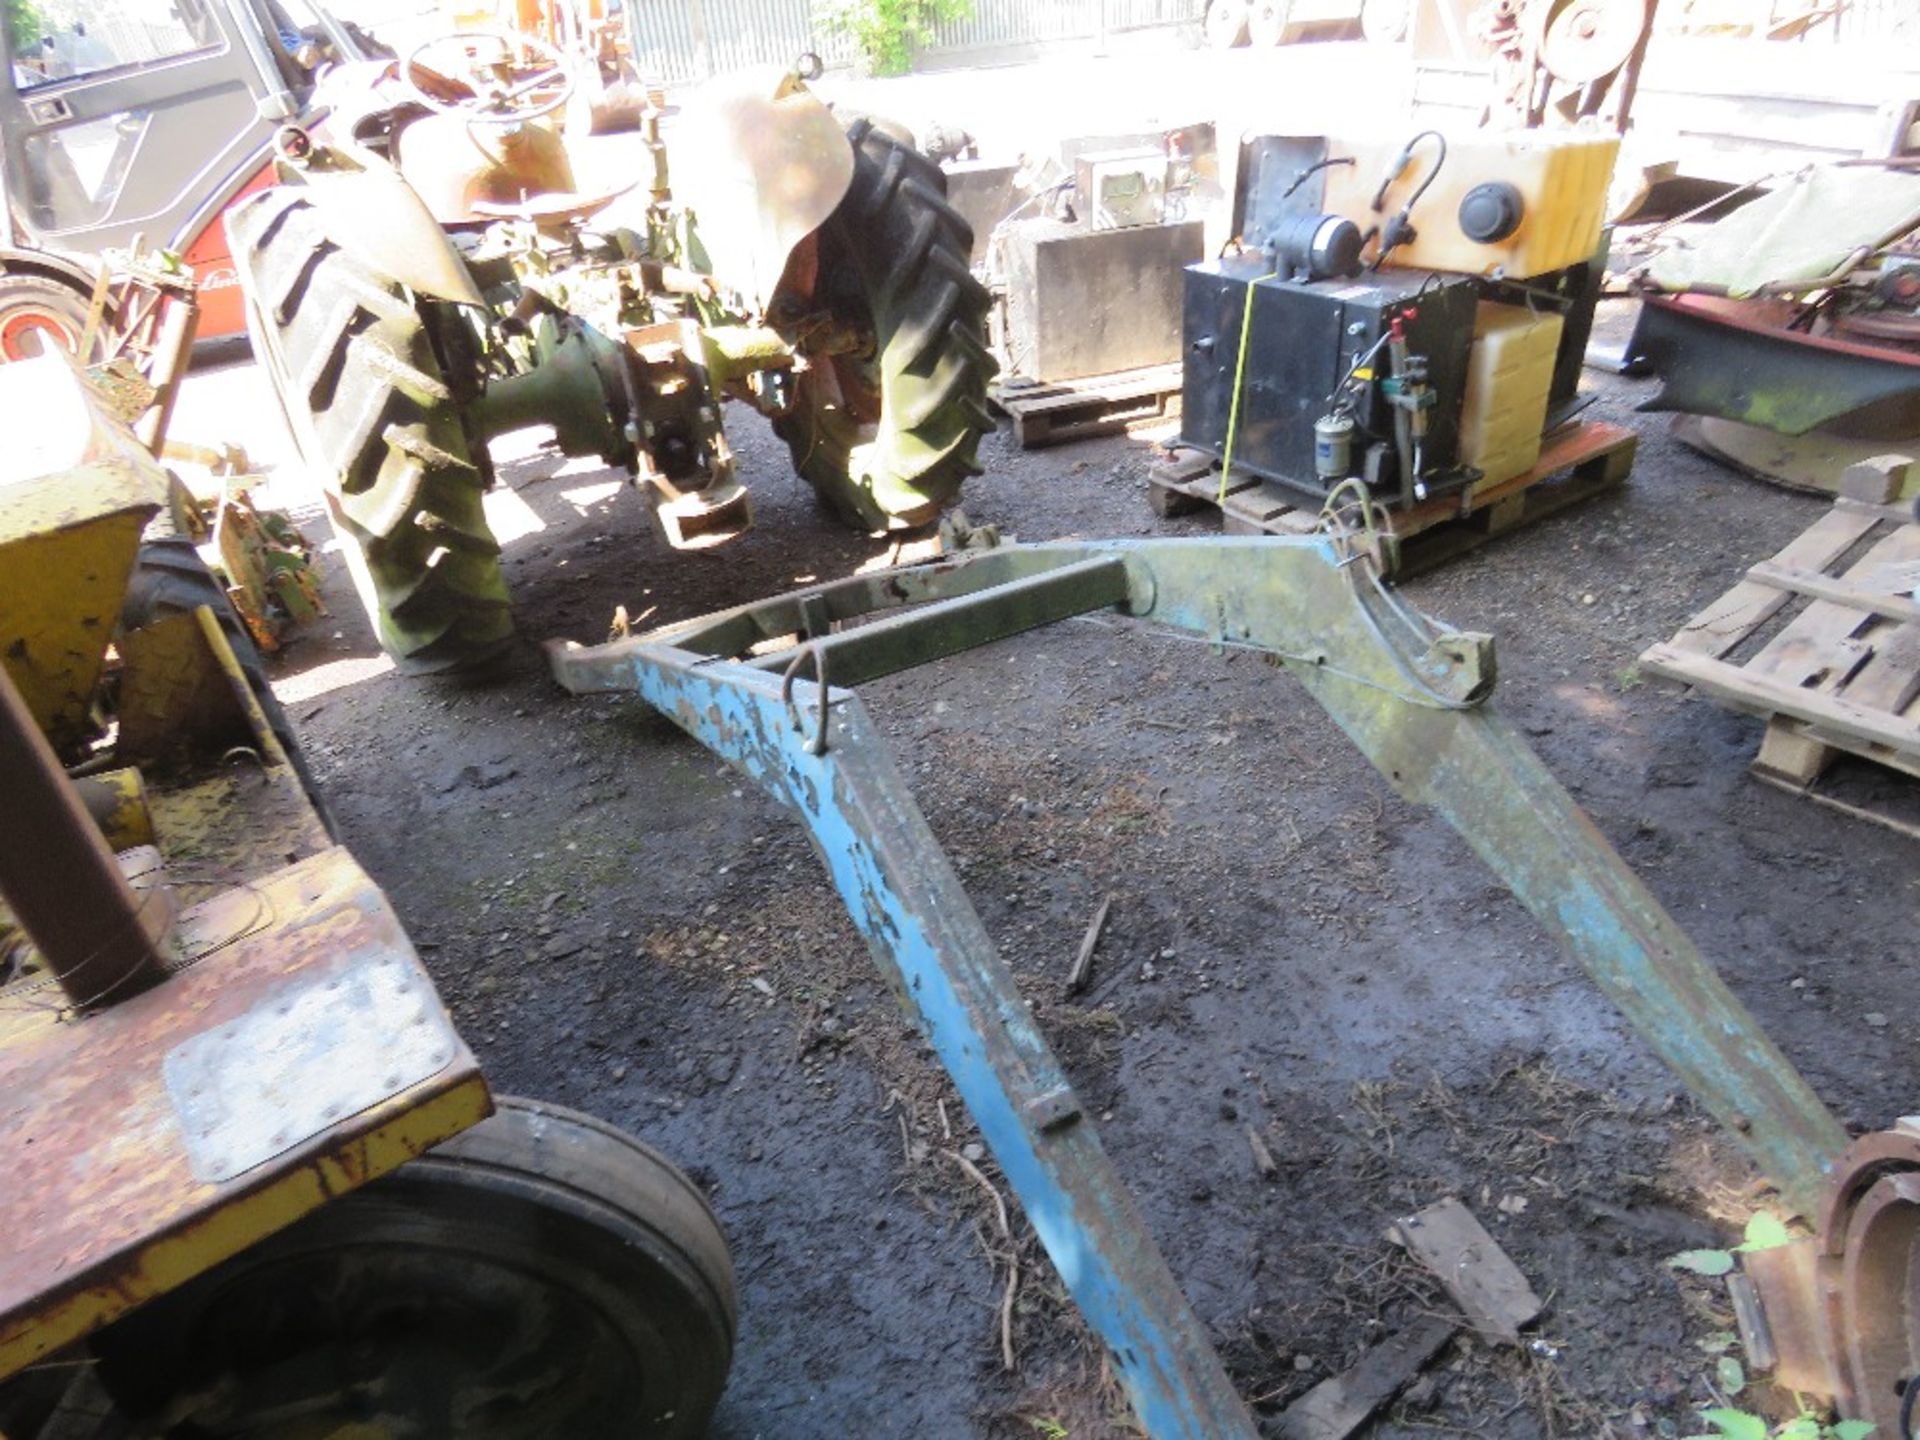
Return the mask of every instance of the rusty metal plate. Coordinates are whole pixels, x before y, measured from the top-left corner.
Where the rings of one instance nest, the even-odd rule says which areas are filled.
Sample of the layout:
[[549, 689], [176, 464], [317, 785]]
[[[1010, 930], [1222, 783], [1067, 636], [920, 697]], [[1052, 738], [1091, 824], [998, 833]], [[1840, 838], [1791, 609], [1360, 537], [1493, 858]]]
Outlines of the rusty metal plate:
[[[334, 846], [264, 876], [243, 881], [184, 911], [177, 930], [179, 966], [162, 984], [103, 1011], [73, 1019], [46, 980], [18, 981], [0, 990], [0, 1125], [9, 1182], [0, 1188], [0, 1234], [7, 1236], [7, 1261], [0, 1268], [0, 1377], [44, 1357], [148, 1298], [179, 1285], [336, 1196], [377, 1177], [482, 1118], [491, 1107], [473, 1055], [457, 1039], [391, 906], [346, 850]], [[216, 1080], [229, 1091], [219, 1109], [180, 1110], [175, 1074]], [[253, 1167], [213, 1180], [202, 1145], [216, 1135], [232, 1138], [236, 1164], [251, 1157]], [[223, 1066], [198, 1055], [197, 1041], [216, 1033], [237, 1033], [246, 1054]], [[242, 1124], [243, 1106], [273, 1111], [271, 1126], [287, 1125], [285, 1143], [260, 1158], [276, 1131]], [[324, 1121], [327, 1101], [297, 1092], [304, 1084], [356, 1109]], [[342, 1004], [350, 1018], [320, 1015], [318, 998]], [[329, 1046], [339, 1075], [322, 1077], [320, 1057]], [[421, 1035], [449, 1048], [434, 1066]], [[371, 1089], [344, 1088], [356, 1073]]]
[[165, 1082], [181, 1124], [188, 1161], [195, 1178], [211, 1183], [226, 1181], [300, 1145], [333, 1125], [441, 1072], [453, 1058], [459, 1040], [429, 983], [412, 959], [375, 947], [344, 957], [335, 975], [269, 996], [239, 1018], [194, 1036], [164, 1056]]

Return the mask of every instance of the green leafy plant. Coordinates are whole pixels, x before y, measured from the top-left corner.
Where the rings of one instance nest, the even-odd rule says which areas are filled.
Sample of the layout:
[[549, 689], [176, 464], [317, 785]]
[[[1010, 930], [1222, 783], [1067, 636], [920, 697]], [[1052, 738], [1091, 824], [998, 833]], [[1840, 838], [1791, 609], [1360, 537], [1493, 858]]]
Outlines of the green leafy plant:
[[13, 52], [17, 56], [26, 54], [38, 45], [44, 33], [44, 24], [39, 10], [32, 0], [7, 0], [7, 17]]
[[1701, 1412], [1701, 1419], [1715, 1428], [1711, 1432], [1685, 1438], [1688, 1440], [1867, 1440], [1876, 1431], [1872, 1423], [1858, 1420], [1826, 1421], [1810, 1411], [1806, 1411], [1774, 1428], [1763, 1417], [1741, 1410], [1718, 1408]]
[[1669, 1258], [1667, 1265], [1711, 1278], [1724, 1275], [1733, 1270], [1736, 1254], [1776, 1248], [1790, 1243], [1793, 1238], [1785, 1223], [1771, 1213], [1759, 1212], [1751, 1217], [1746, 1226], [1742, 1243], [1731, 1250], [1707, 1249], [1685, 1251]]
[[[1699, 1418], [1713, 1430], [1689, 1437], [1684, 1440], [1868, 1440], [1876, 1433], [1872, 1423], [1855, 1420], [1827, 1421], [1796, 1394], [1799, 1414], [1775, 1427], [1762, 1415], [1726, 1406], [1701, 1410]], [[1668, 1266], [1712, 1278], [1730, 1273], [1739, 1254], [1774, 1249], [1792, 1243], [1794, 1238], [1784, 1221], [1771, 1213], [1757, 1212], [1747, 1222], [1741, 1243], [1733, 1248], [1689, 1250], [1669, 1258]], [[1738, 1341], [1732, 1331], [1717, 1331], [1695, 1343], [1714, 1358], [1713, 1387], [1718, 1397], [1733, 1399], [1747, 1389], [1748, 1380], [1743, 1364], [1729, 1352]]]
[[898, 75], [908, 72], [914, 51], [931, 40], [938, 25], [970, 16], [973, 0], [840, 0], [826, 16], [828, 27], [852, 37], [874, 75]]

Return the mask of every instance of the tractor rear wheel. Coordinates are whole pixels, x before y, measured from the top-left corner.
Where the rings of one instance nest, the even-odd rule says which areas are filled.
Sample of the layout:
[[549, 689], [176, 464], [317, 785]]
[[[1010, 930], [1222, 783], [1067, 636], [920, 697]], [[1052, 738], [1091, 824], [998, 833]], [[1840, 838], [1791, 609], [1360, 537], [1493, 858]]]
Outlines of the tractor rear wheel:
[[636, 1139], [589, 1116], [526, 1100], [503, 1100], [496, 1116], [125, 1318], [94, 1338], [103, 1380], [123, 1410], [152, 1422], [163, 1440], [288, 1440], [341, 1435], [498, 1440], [691, 1440], [704, 1434], [730, 1365], [736, 1320], [734, 1278], [725, 1240], [703, 1196], [679, 1170]]
[[817, 276], [812, 303], [829, 311], [841, 330], [872, 338], [855, 350], [813, 358], [796, 379], [792, 409], [774, 422], [802, 477], [848, 522], [869, 530], [909, 529], [935, 520], [968, 476], [979, 474], [977, 441], [994, 423], [986, 407], [986, 382], [996, 368], [983, 339], [988, 293], [969, 271], [972, 229], [947, 200], [945, 176], [931, 160], [863, 117], [847, 130], [857, 160], [854, 179], [843, 201], [817, 234]]
[[432, 301], [417, 304], [403, 285], [336, 247], [325, 235], [317, 213], [299, 187], [280, 187], [250, 197], [228, 212], [227, 225], [248, 299], [248, 327], [257, 357], [273, 386], [303, 459], [319, 479], [352, 576], [382, 646], [407, 672], [420, 673], [475, 666], [496, 657], [510, 642], [513, 631], [500, 553], [481, 506], [488, 473], [485, 446], [469, 440], [429, 324]]

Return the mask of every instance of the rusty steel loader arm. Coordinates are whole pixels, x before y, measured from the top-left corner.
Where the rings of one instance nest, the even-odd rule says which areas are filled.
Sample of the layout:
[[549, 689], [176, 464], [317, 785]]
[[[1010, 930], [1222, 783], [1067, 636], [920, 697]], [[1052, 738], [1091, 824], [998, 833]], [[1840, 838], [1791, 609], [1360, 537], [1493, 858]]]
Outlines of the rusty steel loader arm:
[[1440, 627], [1404, 607], [1342, 534], [1296, 539], [1125, 540], [1013, 546], [814, 587], [594, 648], [550, 644], [554, 675], [570, 691], [634, 691], [799, 814], [881, 967], [945, 1064], [1069, 1290], [1107, 1346], [1146, 1432], [1155, 1437], [1253, 1437], [1258, 1431], [1180, 1290], [857, 694], [845, 687], [1078, 614], [1107, 608], [1275, 658], [1293, 673], [1404, 797], [1435, 806], [1613, 1000], [1639, 1033], [1803, 1214], [1811, 1214], [1848, 1136], [1694, 946], [1490, 702], [1495, 670], [1490, 638]]

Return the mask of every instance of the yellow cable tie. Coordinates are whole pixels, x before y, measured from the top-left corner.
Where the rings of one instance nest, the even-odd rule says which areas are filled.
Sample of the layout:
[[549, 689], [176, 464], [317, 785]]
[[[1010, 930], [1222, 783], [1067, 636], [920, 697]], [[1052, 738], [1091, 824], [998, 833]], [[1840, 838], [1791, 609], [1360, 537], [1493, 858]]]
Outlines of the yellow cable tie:
[[1222, 461], [1221, 476], [1216, 504], [1224, 506], [1237, 428], [1247, 351], [1251, 328], [1253, 301], [1257, 284], [1277, 276], [1278, 270], [1263, 275], [1248, 283], [1231, 398], [1229, 418]]

